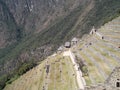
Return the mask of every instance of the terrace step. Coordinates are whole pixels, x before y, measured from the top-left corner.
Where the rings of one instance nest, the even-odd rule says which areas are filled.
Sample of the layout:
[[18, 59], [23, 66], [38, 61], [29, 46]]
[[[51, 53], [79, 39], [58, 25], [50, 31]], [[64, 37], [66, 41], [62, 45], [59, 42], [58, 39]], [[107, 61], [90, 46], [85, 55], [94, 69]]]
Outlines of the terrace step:
[[[104, 79], [101, 75], [97, 68], [94, 64], [94, 63], [91, 62], [90, 58], [87, 57], [86, 54], [85, 54], [82, 52], [80, 52], [80, 54], [84, 59], [87, 63], [90, 77], [91, 78], [91, 82], [94, 82], [92, 83], [97, 84], [99, 81], [99, 83], [104, 81]], [[93, 78], [93, 76], [94, 76], [94, 77]]]
[[[119, 64], [120, 62], [120, 58], [111, 52], [110, 53], [107, 49], [99, 47], [100, 51], [103, 52], [108, 55], [112, 57], [112, 59], [113, 57], [115, 61], [116, 60]], [[99, 44], [95, 45], [94, 44], [95, 48], [97, 48]]]
[[[100, 47], [108, 50], [107, 51], [111, 52], [111, 53], [113, 53], [120, 57], [120, 54], [119, 54], [120, 53], [120, 49], [112, 46], [113, 45], [113, 43], [107, 42], [105, 41], [105, 42], [102, 41], [103, 42], [99, 41], [94, 44], [94, 45], [97, 44]], [[106, 43], [105, 42], [106, 42]], [[111, 45], [110, 45], [111, 44]]]
[[105, 80], [107, 78], [107, 74], [105, 73], [101, 67], [96, 61], [91, 54], [86, 51], [83, 52], [88, 56], [86, 57], [89, 57], [91, 61], [97, 68], [100, 73], [104, 78]]
[[100, 57], [100, 61], [101, 59], [111, 70], [112, 71], [115, 67], [107, 60], [108, 59], [103, 56], [97, 51], [93, 48], [90, 47], [89, 50], [95, 54], [99, 59]]
[[97, 41], [95, 42], [100, 44], [98, 45], [101, 45], [105, 47], [106, 48], [112, 49], [115, 53], [116, 52], [120, 53], [120, 50], [116, 44], [115, 46], [115, 43], [105, 41], [94, 37], [94, 39]]
[[[87, 63], [85, 59], [84, 61], [84, 58], [80, 55], [78, 49], [76, 54], [78, 58], [85, 62], [88, 67], [88, 61]], [[95, 85], [96, 83], [91, 74], [89, 72], [89, 75], [88, 75], [91, 83]]]

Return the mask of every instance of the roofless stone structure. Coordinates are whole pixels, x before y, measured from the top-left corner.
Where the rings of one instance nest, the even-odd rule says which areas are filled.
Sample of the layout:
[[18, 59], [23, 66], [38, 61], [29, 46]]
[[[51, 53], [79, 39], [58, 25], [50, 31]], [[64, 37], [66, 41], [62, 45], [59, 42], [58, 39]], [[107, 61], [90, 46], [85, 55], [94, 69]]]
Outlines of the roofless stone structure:
[[100, 39], [104, 39], [104, 37], [101, 33], [97, 32], [97, 29], [95, 29], [94, 25], [90, 33], [90, 35], [96, 34], [94, 35], [98, 36]]
[[120, 67], [116, 67], [111, 74], [107, 80], [106, 79], [105, 86], [107, 90], [120, 90]]
[[70, 48], [71, 47], [71, 43], [70, 42], [66, 42], [65, 45], [66, 48]]
[[97, 31], [94, 26], [93, 27], [90, 33], [92, 35], [93, 33], [94, 35], [96, 31]]
[[74, 37], [71, 41], [72, 46], [73, 45], [77, 44], [78, 40], [78, 38]]

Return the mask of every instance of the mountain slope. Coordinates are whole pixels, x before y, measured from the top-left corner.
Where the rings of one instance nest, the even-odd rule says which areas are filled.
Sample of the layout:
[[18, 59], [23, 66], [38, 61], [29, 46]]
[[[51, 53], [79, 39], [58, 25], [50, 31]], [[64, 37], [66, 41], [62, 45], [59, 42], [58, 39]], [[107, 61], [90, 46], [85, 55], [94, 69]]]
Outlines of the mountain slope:
[[[0, 50], [0, 53], [4, 54], [2, 55], [1, 56], [0, 61], [2, 64], [0, 65], [1, 69], [0, 72], [1, 78], [0, 80], [2, 84], [1, 83], [1, 87], [5, 85], [4, 83], [14, 76], [14, 73], [19, 76], [20, 75], [24, 73], [19, 73], [19, 70], [21, 70], [21, 67], [24, 72], [30, 69], [29, 67], [33, 67], [38, 61], [43, 60], [43, 57], [45, 57], [51, 54], [57, 49], [59, 45], [63, 44], [65, 41], [69, 40], [74, 36], [82, 37], [83, 35], [84, 34], [89, 33], [93, 25], [97, 27], [99, 27], [103, 24], [116, 17], [120, 14], [120, 1], [116, 0], [107, 0], [103, 1], [99, 0], [76, 0], [76, 3], [73, 5], [77, 6], [73, 8], [66, 13], [64, 12], [61, 13], [60, 16], [56, 17], [55, 18], [53, 14], [54, 19], [52, 23], [50, 23], [46, 26], [46, 25], [44, 22], [45, 26], [43, 24], [37, 24], [38, 27], [37, 28], [32, 24], [35, 24], [39, 20], [37, 16], [33, 14], [28, 14], [30, 13], [30, 10], [28, 10], [29, 13], [25, 14], [24, 9], [21, 11], [20, 16], [19, 15], [19, 13], [18, 13], [14, 15], [13, 16], [16, 21], [17, 25], [20, 30], [20, 31], [18, 34], [22, 33], [22, 39], [16, 46], [9, 50], [9, 52], [2, 53], [2, 50]], [[10, 7], [15, 6], [13, 4], [9, 5], [10, 4], [7, 0], [3, 3], [6, 3], [7, 7]], [[14, 12], [16, 12], [13, 9], [14, 7], [10, 10], [12, 14]], [[23, 4], [22, 1], [20, 2], [15, 2], [22, 5]], [[43, 30], [37, 30], [42, 27], [41, 26], [44, 26], [43, 28]], [[24, 68], [25, 68], [23, 64], [24, 64], [26, 65], [26, 68], [24, 71]], [[77, 2], [81, 3], [77, 5], [76, 4]], [[46, 19], [50, 22], [48, 18], [43, 18]], [[60, 8], [59, 7], [56, 11], [58, 10], [58, 12]], [[21, 22], [21, 18], [25, 20], [23, 20]], [[28, 5], [26, 11], [28, 8], [29, 4], [26, 5]], [[65, 13], [66, 14], [62, 15], [61, 14]], [[68, 1], [65, 3], [68, 4]], [[19, 11], [19, 9], [15, 10], [18, 11]], [[19, 20], [17, 17], [20, 17]], [[40, 15], [40, 17], [42, 16], [44, 15]], [[47, 1], [44, 2], [48, 3]], [[47, 6], [44, 7], [48, 8]], [[27, 65], [25, 64], [29, 64], [30, 65]], [[59, 6], [59, 5], [60, 4], [56, 5]], [[26, 23], [29, 22], [31, 23]], [[32, 26], [34, 27], [29, 27]], [[12, 1], [14, 0], [10, 0]], [[51, 0], [53, 1], [55, 0]], [[45, 29], [44, 28], [45, 27], [46, 27]], [[34, 55], [33, 53], [34, 51]], [[7, 72], [7, 76], [6, 74]]]
[[[102, 89], [111, 90], [118, 90], [119, 87], [116, 87], [115, 82], [116, 84], [116, 80], [120, 78], [120, 73], [116, 68], [120, 67], [120, 47], [119, 49], [120, 38], [119, 33], [120, 35], [120, 16], [110, 22], [107, 23], [99, 28], [96, 33], [93, 34], [88, 34], [84, 37], [78, 40], [78, 42], [68, 49], [69, 48], [64, 48], [61, 52], [59, 51], [48, 57], [44, 60], [39, 63], [40, 64], [32, 69], [31, 69], [19, 78], [10, 84], [9, 84], [3, 89], [6, 90], [28, 90], [26, 89], [35, 90], [41, 90], [45, 89], [50, 90], [56, 89], [57, 90], [61, 89], [62, 90], [69, 90], [69, 89], [73, 90], [77, 89], [78, 90], [84, 86], [85, 90], [104, 90]], [[102, 38], [97, 34], [98, 33], [105, 38], [104, 39], [100, 39]], [[77, 76], [78, 74], [80, 77], [79, 79]], [[80, 81], [80, 87], [78, 81]], [[116, 72], [115, 73], [115, 74], [112, 73]]]
[[4, 3], [5, 2], [3, 2], [0, 0], [0, 13], [1, 11], [0, 16], [0, 49], [6, 47], [7, 45], [11, 45], [14, 41], [15, 43], [17, 39], [16, 39], [18, 35], [17, 34], [17, 27], [14, 19], [11, 13]]

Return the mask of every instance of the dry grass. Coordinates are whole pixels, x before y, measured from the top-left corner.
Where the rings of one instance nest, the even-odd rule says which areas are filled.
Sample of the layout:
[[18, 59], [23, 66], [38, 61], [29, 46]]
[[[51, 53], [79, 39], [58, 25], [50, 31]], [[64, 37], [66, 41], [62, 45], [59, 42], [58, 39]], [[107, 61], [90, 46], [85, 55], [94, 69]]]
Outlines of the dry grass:
[[[76, 81], [76, 77], [75, 77], [76, 75], [73, 76], [74, 73], [75, 75], [75, 72], [71, 61], [69, 57], [62, 57], [62, 55], [58, 55], [54, 57], [50, 57], [49, 59], [43, 61], [40, 65], [29, 71], [18, 79], [11, 84], [6, 86], [4, 90], [43, 90], [43, 86], [49, 90], [55, 90], [53, 89], [60, 90], [76, 90], [74, 89], [79, 87], [78, 86]], [[47, 76], [46, 71], [46, 69], [44, 69], [45, 65], [47, 60], [50, 66], [50, 73], [48, 75], [50, 76]], [[62, 70], [61, 74], [60, 75], [60, 70]], [[46, 75], [47, 77], [46, 79]]]
[[[89, 73], [92, 77], [96, 83], [99, 83], [104, 81], [104, 79], [101, 75], [99, 71], [95, 65], [94, 65], [92, 61], [91, 63], [91, 61], [84, 53], [80, 52], [80, 55], [84, 58], [87, 63], [89, 71]], [[87, 85], [92, 84], [88, 82], [92, 82], [90, 81], [88, 81], [88, 78], [86, 82], [87, 83], [89, 84]], [[90, 79], [89, 78], [89, 80], [90, 80]]]

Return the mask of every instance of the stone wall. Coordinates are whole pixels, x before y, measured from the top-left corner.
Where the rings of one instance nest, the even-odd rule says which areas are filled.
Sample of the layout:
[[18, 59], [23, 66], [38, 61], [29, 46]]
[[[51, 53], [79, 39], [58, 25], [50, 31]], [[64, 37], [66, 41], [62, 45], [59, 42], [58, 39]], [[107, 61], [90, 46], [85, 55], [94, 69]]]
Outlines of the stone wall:
[[120, 87], [117, 87], [116, 83], [119, 82], [120, 82], [120, 67], [116, 67], [111, 74], [107, 80], [106, 79], [105, 85], [106, 89], [109, 90], [120, 90]]
[[119, 82], [120, 84], [120, 67], [116, 67], [108, 78], [105, 82], [105, 83], [92, 86], [87, 86], [86, 85], [85, 90], [120, 90], [120, 87], [117, 87], [116, 83]]

